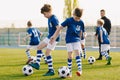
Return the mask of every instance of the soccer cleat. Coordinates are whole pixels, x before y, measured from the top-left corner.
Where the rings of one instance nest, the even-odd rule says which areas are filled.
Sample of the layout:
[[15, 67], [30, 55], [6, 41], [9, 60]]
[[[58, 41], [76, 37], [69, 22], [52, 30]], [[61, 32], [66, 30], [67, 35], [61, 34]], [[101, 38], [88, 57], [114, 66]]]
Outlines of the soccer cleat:
[[29, 60], [25, 63], [28, 64], [34, 59], [30, 58], [31, 59], [27, 59]]
[[29, 64], [29, 65], [38, 70], [40, 69], [40, 65], [37, 63], [31, 63], [33, 64]]
[[48, 72], [43, 75], [44, 76], [51, 76], [55, 75], [54, 70], [49, 70]]
[[108, 61], [106, 65], [111, 65], [111, 63], [112, 57], [108, 57], [107, 61]]
[[84, 53], [83, 58], [86, 59], [86, 54], [85, 55]]
[[82, 72], [83, 71], [78, 71], [76, 72], [77, 76], [81, 76]]

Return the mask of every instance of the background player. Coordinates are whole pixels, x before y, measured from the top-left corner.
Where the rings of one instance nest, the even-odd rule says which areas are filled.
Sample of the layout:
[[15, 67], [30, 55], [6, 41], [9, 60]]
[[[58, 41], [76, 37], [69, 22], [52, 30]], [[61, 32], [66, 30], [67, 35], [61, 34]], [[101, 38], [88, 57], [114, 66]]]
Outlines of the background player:
[[[28, 28], [27, 33], [28, 33], [26, 37], [23, 38], [23, 39], [26, 43], [26, 39], [29, 38], [30, 38], [30, 40], [29, 45], [28, 45], [26, 50], [26, 54], [28, 58], [28, 61], [25, 63], [27, 64], [31, 61], [32, 61], [31, 55], [30, 54], [30, 50], [31, 48], [36, 49], [37, 48], [37, 44], [38, 46], [40, 42], [40, 37], [42, 34], [38, 29], [34, 28], [33, 27], [31, 21], [28, 21], [27, 24]], [[44, 54], [41, 50], [37, 50], [37, 53], [40, 53], [43, 58], [44, 56], [45, 64], [47, 62], [46, 59], [45, 55]]]
[[[41, 43], [37, 48], [40, 50], [46, 47], [46, 55], [48, 67], [48, 72], [43, 75], [46, 76], [51, 76], [55, 74], [53, 66], [52, 56], [51, 55], [51, 51], [54, 50], [55, 47], [60, 38], [59, 35], [53, 44], [51, 44], [49, 43], [51, 36], [53, 36], [59, 25], [59, 22], [56, 16], [52, 14], [52, 9], [51, 5], [47, 4], [46, 4], [41, 8], [41, 12], [48, 20], [48, 32], [49, 34], [48, 35]], [[37, 55], [37, 59], [36, 63], [32, 64], [29, 65], [32, 66], [34, 68], [39, 70], [40, 66], [40, 59], [41, 57], [38, 53]]]
[[[105, 10], [103, 8], [101, 11], [100, 9], [100, 13], [101, 19], [105, 20], [104, 21], [104, 25], [103, 26], [106, 30], [108, 34], [109, 35], [110, 35], [111, 29], [111, 23], [110, 19], [108, 19], [105, 15]], [[102, 56], [100, 52], [101, 52], [101, 50], [100, 41], [98, 39], [99, 49], [99, 57], [95, 60], [102, 60]], [[109, 55], [109, 51], [108, 49], [108, 53]], [[97, 35], [97, 34], [98, 33], [94, 34]]]
[[72, 53], [74, 52], [76, 56], [76, 62], [78, 67], [78, 71], [76, 73], [79, 77], [82, 73], [82, 64], [80, 54], [82, 52], [81, 50], [80, 37], [82, 34], [82, 28], [84, 25], [83, 21], [81, 19], [82, 14], [82, 10], [78, 8], [75, 8], [74, 12], [73, 13], [73, 17], [69, 18], [66, 19], [57, 30], [55, 34], [51, 37], [50, 43], [52, 44], [55, 40], [59, 34], [61, 30], [62, 29], [67, 26], [66, 36], [65, 41], [66, 39], [66, 45], [68, 53], [68, 68], [70, 69], [71, 73], [69, 77], [72, 77]]
[[104, 20], [100, 19], [98, 20], [97, 21], [97, 32], [96, 30], [97, 34], [96, 37], [97, 35], [99, 42], [100, 40], [101, 51], [101, 55], [106, 57], [107, 63], [107, 65], [110, 65], [111, 63], [111, 59], [112, 59], [109, 55], [107, 51], [110, 50], [110, 42], [107, 31], [106, 30], [103, 26], [104, 24]]

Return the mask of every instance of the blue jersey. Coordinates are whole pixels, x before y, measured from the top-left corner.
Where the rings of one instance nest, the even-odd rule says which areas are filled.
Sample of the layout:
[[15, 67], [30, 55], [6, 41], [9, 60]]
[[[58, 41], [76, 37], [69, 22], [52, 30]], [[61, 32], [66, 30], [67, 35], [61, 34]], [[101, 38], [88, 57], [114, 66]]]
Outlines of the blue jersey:
[[67, 18], [61, 25], [64, 27], [68, 26], [67, 27], [66, 36], [65, 41], [66, 39], [66, 43], [71, 43], [80, 41], [80, 33], [84, 25], [82, 20], [78, 21], [75, 21], [72, 16], [71, 18]]
[[[51, 37], [51, 35], [52, 37], [55, 32], [57, 28], [56, 28], [59, 24], [59, 22], [56, 16], [54, 15], [52, 15], [48, 20], [48, 24], [49, 32], [48, 36], [49, 40]], [[57, 41], [61, 40], [60, 39], [60, 36], [58, 36], [56, 40]]]
[[102, 32], [102, 36], [103, 42], [100, 44], [110, 44], [110, 42], [107, 31], [106, 32], [105, 28], [101, 27], [97, 27], [96, 31], [98, 36], [98, 37], [99, 42], [101, 40], [100, 33], [101, 32]]
[[27, 33], [31, 35], [30, 40], [29, 46], [30, 45], [38, 45], [40, 42], [40, 31], [38, 29], [34, 28], [28, 28], [27, 32], [29, 32]]

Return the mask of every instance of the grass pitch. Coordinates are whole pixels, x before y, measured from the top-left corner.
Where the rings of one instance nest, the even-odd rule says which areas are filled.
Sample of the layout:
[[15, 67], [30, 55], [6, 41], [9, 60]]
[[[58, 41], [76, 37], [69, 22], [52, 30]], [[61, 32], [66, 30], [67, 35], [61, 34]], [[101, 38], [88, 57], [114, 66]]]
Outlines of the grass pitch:
[[[44, 64], [44, 60], [42, 58], [40, 70], [35, 70], [34, 68], [34, 73], [30, 76], [24, 76], [22, 73], [22, 68], [25, 64], [27, 60], [26, 54], [25, 53], [25, 49], [9, 49], [3, 48], [1, 49], [0, 50], [0, 80], [120, 80], [120, 52], [112, 52], [110, 53], [112, 57], [112, 65], [105, 65], [106, 63], [105, 57], [102, 61], [96, 61], [93, 65], [89, 65], [87, 61], [87, 59], [86, 60], [82, 59], [83, 68], [83, 72], [82, 76], [78, 77], [75, 73], [77, 70], [77, 66], [75, 60], [76, 59], [73, 59], [73, 63], [72, 78], [68, 78], [64, 79], [59, 78], [57, 72], [58, 68], [62, 66], [67, 66], [67, 52], [63, 50], [56, 50], [52, 52], [53, 59], [55, 71], [57, 73], [53, 76], [45, 77], [42, 75], [47, 72], [48, 69], [47, 64]], [[98, 52], [94, 51], [91, 52], [87, 51], [87, 57], [90, 56], [98, 57]], [[35, 51], [31, 51], [31, 54], [35, 56], [36, 55]]]

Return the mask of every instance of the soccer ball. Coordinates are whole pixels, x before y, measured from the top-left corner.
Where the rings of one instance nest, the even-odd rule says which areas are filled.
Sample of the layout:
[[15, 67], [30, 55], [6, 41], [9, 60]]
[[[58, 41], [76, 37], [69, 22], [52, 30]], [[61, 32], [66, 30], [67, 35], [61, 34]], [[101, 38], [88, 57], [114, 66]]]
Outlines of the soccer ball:
[[31, 56], [32, 61], [31, 61], [27, 64], [32, 64], [36, 62], [37, 59], [35, 58], [37, 57]]
[[23, 65], [22, 71], [25, 76], [29, 76], [29, 75], [33, 74], [33, 68], [31, 66], [27, 65], [25, 65], [24, 67]]
[[91, 55], [88, 59], [88, 63], [91, 64], [93, 64], [95, 62], [95, 58], [92, 56]]
[[58, 73], [59, 77], [64, 78], [65, 78], [70, 75], [70, 71], [68, 67], [67, 66], [63, 66], [58, 69]]

